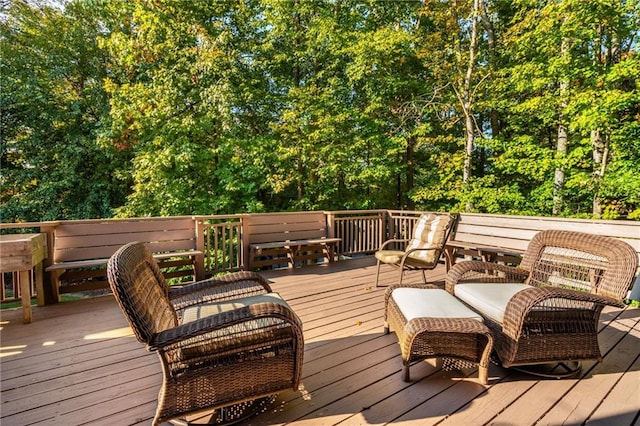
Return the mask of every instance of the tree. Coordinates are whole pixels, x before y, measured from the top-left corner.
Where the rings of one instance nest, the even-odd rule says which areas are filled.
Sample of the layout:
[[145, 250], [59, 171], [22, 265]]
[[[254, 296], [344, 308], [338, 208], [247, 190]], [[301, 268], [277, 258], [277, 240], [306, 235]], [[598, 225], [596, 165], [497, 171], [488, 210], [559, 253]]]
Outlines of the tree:
[[[631, 51], [637, 30], [638, 14], [637, 5], [602, 1], [586, 2], [568, 0], [560, 2], [546, 2], [532, 6], [522, 3], [514, 14], [514, 21], [505, 37], [507, 49], [513, 61], [501, 70], [502, 79], [498, 89], [508, 101], [501, 104], [510, 106], [502, 109], [511, 133], [505, 137], [507, 151], [521, 150], [513, 140], [525, 138], [532, 145], [528, 152], [539, 151], [541, 156], [534, 174], [539, 176], [553, 171], [553, 175], [541, 180], [538, 187], [529, 189], [534, 211], [566, 215], [586, 214], [599, 204], [602, 178], [607, 169], [607, 161], [623, 153], [613, 151], [606, 146], [606, 139], [598, 136], [604, 128], [616, 132], [627, 126], [627, 118], [619, 122], [613, 118], [624, 109], [624, 117], [632, 110], [633, 87], [637, 84], [637, 76], [632, 78], [628, 71], [633, 67], [634, 55]], [[617, 107], [610, 108], [612, 98], [621, 100]], [[610, 80], [606, 77], [611, 73], [618, 76]]]
[[0, 213], [3, 221], [32, 221], [75, 218], [111, 217], [113, 206], [122, 205], [128, 181], [121, 181], [114, 177], [127, 158], [116, 152], [102, 150], [95, 141], [103, 121], [108, 115], [108, 101], [102, 83], [106, 70], [106, 56], [96, 43], [100, 28], [98, 17], [82, 2], [71, 2], [62, 10], [45, 1], [41, 3], [18, 0], [11, 4], [0, 24], [0, 65], [2, 120], [1, 145], [2, 185]]

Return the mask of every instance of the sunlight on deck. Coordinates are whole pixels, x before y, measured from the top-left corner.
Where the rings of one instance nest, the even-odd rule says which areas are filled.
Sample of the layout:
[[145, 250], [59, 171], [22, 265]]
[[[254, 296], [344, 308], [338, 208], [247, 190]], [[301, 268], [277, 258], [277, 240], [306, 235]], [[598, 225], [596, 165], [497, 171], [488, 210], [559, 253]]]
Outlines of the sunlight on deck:
[[[4, 346], [0, 347], [0, 358], [8, 357], [9, 356], [21, 354], [23, 351], [18, 349], [25, 349], [27, 345], [18, 345], [16, 346]], [[9, 351], [10, 352], [5, 352], [5, 351]]]
[[102, 332], [90, 334], [84, 336], [84, 340], [93, 340], [110, 339], [133, 336], [133, 333], [130, 327], [123, 327], [120, 328], [109, 330]]

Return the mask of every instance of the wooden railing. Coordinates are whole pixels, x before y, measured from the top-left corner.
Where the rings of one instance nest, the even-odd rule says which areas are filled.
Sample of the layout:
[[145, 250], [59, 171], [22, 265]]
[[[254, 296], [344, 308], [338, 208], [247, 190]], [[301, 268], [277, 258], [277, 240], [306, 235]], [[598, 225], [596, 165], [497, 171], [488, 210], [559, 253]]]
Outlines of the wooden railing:
[[196, 217], [196, 235], [202, 237], [198, 239], [199, 248], [204, 254], [202, 265], [204, 269], [202, 275], [214, 275], [221, 272], [235, 271], [243, 269], [242, 216], [238, 215], [230, 215], [228, 216], [204, 216]]
[[[341, 239], [338, 249], [339, 256], [344, 259], [355, 256], [373, 254], [383, 242], [390, 238], [408, 238], [412, 233], [414, 224], [422, 212], [418, 211], [383, 210], [360, 210], [356, 211], [338, 211], [326, 212], [328, 236]], [[613, 236], [628, 242], [640, 253], [640, 222], [630, 221], [600, 221], [552, 218], [519, 217], [498, 215], [460, 214], [460, 236], [468, 237], [470, 232], [483, 232], [488, 236], [495, 235], [502, 242], [502, 246], [509, 248], [510, 242], [504, 239], [513, 236], [514, 244], [522, 245], [521, 235], [529, 236], [548, 225], [558, 229], [573, 229]], [[193, 216], [194, 235], [197, 241], [197, 249], [203, 254], [196, 262], [197, 276], [211, 276], [223, 272], [247, 269], [247, 253], [244, 253], [244, 238], [248, 237], [242, 223], [249, 215], [245, 214], [227, 215]], [[48, 241], [48, 251], [52, 254], [56, 226], [64, 221], [51, 222], [12, 224], [0, 224], [0, 231], [4, 233], [39, 232], [46, 233]], [[0, 300], [5, 301], [19, 299], [17, 278], [16, 274], [6, 273], [0, 276], [1, 291]], [[49, 278], [44, 274], [45, 288]], [[457, 237], [454, 232], [452, 239]]]
[[328, 224], [331, 236], [341, 238], [339, 245], [338, 253], [342, 256], [352, 256], [362, 254], [370, 254], [376, 251], [378, 248], [387, 237], [386, 220], [387, 210], [361, 210], [359, 211], [347, 211], [327, 212]]

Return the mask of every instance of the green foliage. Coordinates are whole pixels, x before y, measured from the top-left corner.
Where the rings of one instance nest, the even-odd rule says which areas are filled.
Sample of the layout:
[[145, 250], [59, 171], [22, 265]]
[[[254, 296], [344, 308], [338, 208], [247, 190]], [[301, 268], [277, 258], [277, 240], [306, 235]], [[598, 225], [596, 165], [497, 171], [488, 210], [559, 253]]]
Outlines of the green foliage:
[[[594, 199], [600, 204], [602, 217], [640, 220], [640, 58], [637, 46], [639, 11], [635, 2], [564, 0], [560, 2], [481, 2], [476, 15], [471, 2], [431, 1], [322, 1], [278, 0], [154, 2], [79, 0], [57, 4], [19, 0], [11, 3], [0, 26], [2, 204], [0, 214], [5, 221], [122, 216], [170, 215], [330, 209], [409, 208], [519, 214], [552, 214], [554, 195], [562, 195], [561, 215], [584, 217], [595, 215]], [[467, 110], [475, 126], [471, 178], [463, 185]], [[468, 75], [471, 20], [476, 19], [480, 33], [472, 75]], [[558, 128], [568, 129], [567, 154], [557, 153]], [[563, 187], [554, 189], [555, 170], [564, 170]], [[603, 146], [596, 146], [594, 132], [602, 136]]]
[[127, 185], [113, 179], [112, 174], [127, 160], [117, 153], [101, 149], [96, 142], [98, 132], [103, 122], [109, 118], [108, 100], [101, 80], [106, 73], [105, 54], [98, 47], [99, 20], [91, 8], [79, 3], [70, 3], [64, 12], [49, 6], [34, 7], [22, 0], [11, 3], [7, 16], [0, 25], [0, 64], [2, 119], [1, 145], [2, 185], [0, 215], [3, 221], [30, 221], [111, 216], [113, 207], [122, 204]]

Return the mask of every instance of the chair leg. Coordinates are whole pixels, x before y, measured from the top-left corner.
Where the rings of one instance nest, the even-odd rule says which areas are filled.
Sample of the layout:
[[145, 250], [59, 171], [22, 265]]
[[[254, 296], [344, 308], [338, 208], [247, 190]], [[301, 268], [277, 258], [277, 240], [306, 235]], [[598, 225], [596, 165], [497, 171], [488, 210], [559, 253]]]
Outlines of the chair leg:
[[427, 284], [427, 281], [425, 271], [424, 269], [421, 269], [423, 279], [423, 283], [426, 284]]
[[381, 263], [380, 260], [377, 260], [377, 269], [376, 278], [375, 287], [378, 287], [379, 277]]
[[402, 267], [400, 267], [400, 272], [399, 285], [402, 285], [404, 272], [404, 268]]
[[403, 366], [402, 379], [405, 382], [410, 382], [410, 373], [409, 368], [410, 366], [408, 362], [405, 362]]
[[479, 382], [484, 385], [488, 384], [488, 366], [479, 366], [478, 368]]

